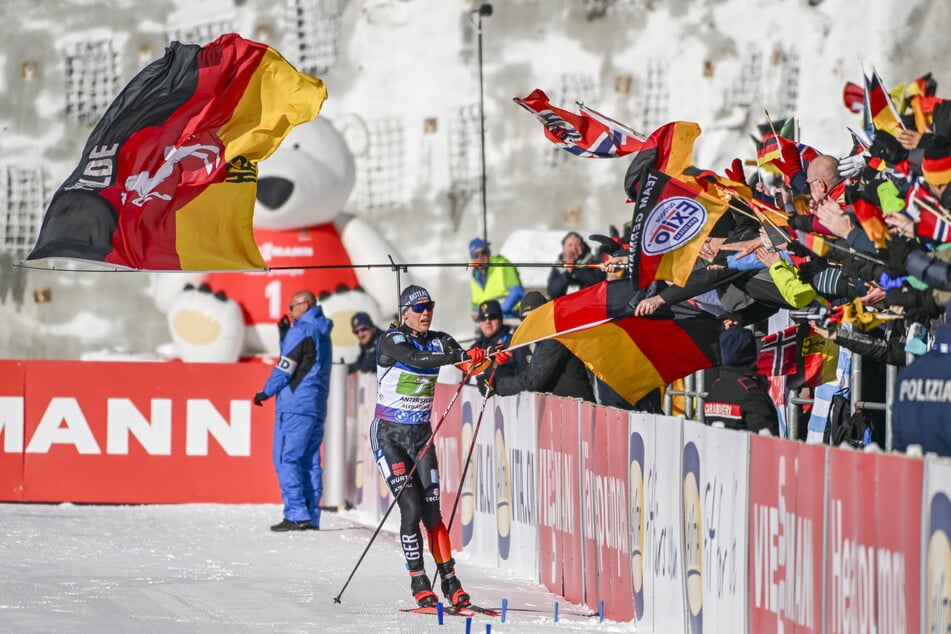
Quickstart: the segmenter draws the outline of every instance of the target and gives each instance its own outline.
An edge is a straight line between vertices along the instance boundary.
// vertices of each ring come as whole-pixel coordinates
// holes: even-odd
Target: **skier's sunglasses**
[[[426,311],[432,312],[436,303],[431,301],[429,302],[424,302],[413,304],[411,305],[411,309],[416,313],[420,314]]]

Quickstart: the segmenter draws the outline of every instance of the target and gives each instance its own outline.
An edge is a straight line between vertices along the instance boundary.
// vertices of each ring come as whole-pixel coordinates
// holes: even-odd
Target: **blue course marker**
[[[491,625],[492,624],[488,623],[486,625],[486,634],[491,634]]]
[[[559,620],[559,603],[555,601],[554,606],[554,622],[558,622]]]
[[[436,602],[436,608],[437,620],[439,625],[444,625],[444,607],[442,602]]]
[[[503,598],[501,604],[501,622],[505,624],[507,611],[508,602],[507,598]]]
[[[599,613],[598,611],[599,619],[599,623],[603,622],[604,618],[604,600],[600,600],[602,601],[599,601]]]
[[[471,634],[472,618],[471,616],[467,617],[466,616],[466,621],[465,634]]]

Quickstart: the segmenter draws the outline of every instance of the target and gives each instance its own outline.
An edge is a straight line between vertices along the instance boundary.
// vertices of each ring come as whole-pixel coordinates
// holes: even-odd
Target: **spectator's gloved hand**
[[[870,155],[867,151],[859,154],[853,155],[839,160],[838,167],[838,171],[840,178],[844,179],[851,178],[856,178],[866,167],[866,162]]]
[[[879,263],[873,262],[867,259],[854,256],[847,256],[843,259],[841,268],[844,275],[851,278],[859,278],[863,280],[878,280],[884,271],[884,266]]]
[[[890,165],[895,165],[908,159],[908,151],[901,144],[898,139],[887,132],[880,130],[876,132],[872,146],[869,149],[869,153],[874,157],[880,158]]]
[[[786,183],[789,184],[793,176],[802,171],[802,164],[798,148],[795,142],[788,140],[780,139],[780,159],[774,159],[772,162],[784,175]]]
[[[927,297],[931,298],[931,292],[921,291],[908,287],[901,287],[886,291],[885,298],[886,305],[897,306],[902,306],[908,308],[919,308],[923,307]]]
[[[725,169],[725,175],[731,180],[741,183],[746,183],[742,161],[738,158],[734,158],[729,169]]]
[[[896,277],[908,274],[904,264],[909,253],[918,247],[917,242],[899,235],[893,235],[887,246],[888,260],[888,265],[885,271],[892,277]]]
[[[479,391],[481,395],[488,398],[494,394],[494,388],[485,375],[482,375],[477,378],[477,386]]]
[[[797,231],[808,232],[812,231],[812,215],[805,215],[795,214],[788,217],[788,224]]]
[[[279,335],[279,340],[282,341],[290,328],[291,324],[290,320],[287,315],[283,315],[277,324]]]
[[[262,406],[262,403],[268,399],[269,397],[264,391],[260,391],[253,396],[253,401],[256,406]]]
[[[907,319],[913,322],[926,323],[930,320],[942,316],[945,309],[936,303],[932,292],[924,291],[920,307],[910,307],[906,308],[905,315]]]

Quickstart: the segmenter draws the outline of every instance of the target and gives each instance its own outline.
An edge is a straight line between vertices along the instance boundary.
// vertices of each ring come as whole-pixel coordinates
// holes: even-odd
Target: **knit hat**
[[[469,251],[470,257],[476,257],[476,252],[483,249],[488,250],[489,248],[489,243],[484,240],[480,238],[476,237],[469,242]]]
[[[416,285],[409,285],[400,293],[400,314],[405,313],[413,305],[419,303],[432,301],[428,291],[423,287]]]
[[[520,306],[520,314],[523,318],[531,311],[546,303],[548,301],[544,295],[537,291],[530,291],[523,296]]]
[[[937,186],[947,185],[951,180],[951,143],[943,139],[936,139],[935,143],[925,151],[921,164],[922,173],[925,179],[930,185]]]
[[[481,320],[489,318],[502,318],[502,311],[500,303],[496,300],[489,300],[480,304],[478,311],[478,319]]]
[[[741,327],[733,327],[720,334],[719,341],[722,366],[737,366],[741,367],[748,366],[757,360],[757,349],[755,336],[751,330]]]
[[[356,331],[358,327],[366,327],[373,328],[373,323],[371,317],[365,312],[356,312],[351,318],[350,322],[352,331]]]

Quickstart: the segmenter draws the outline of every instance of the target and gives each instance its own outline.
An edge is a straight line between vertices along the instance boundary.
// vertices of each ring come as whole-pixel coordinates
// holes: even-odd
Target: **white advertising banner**
[[[325,507],[339,508],[345,506],[346,498],[346,408],[347,402],[346,393],[348,382],[346,365],[334,363],[331,370],[326,417],[324,424],[324,436],[322,444],[323,492],[321,505]]]
[[[513,398],[498,400],[495,412],[494,441],[496,473],[496,513],[499,557],[498,566],[513,573],[537,579],[538,537],[538,513],[539,493],[536,481],[537,441],[536,399],[533,393],[523,393]]]
[[[682,434],[682,418],[631,413],[631,443],[644,442],[644,464],[642,468],[645,514],[643,521],[635,517],[631,520],[632,531],[637,522],[643,525],[643,570],[644,618],[637,621],[645,623],[645,630],[673,634],[686,631],[685,615],[682,534],[682,510],[683,488],[681,482]],[[631,486],[631,497],[636,496],[635,487]],[[635,603],[637,602],[637,583],[634,587]]]
[[[501,401],[517,397],[493,397],[486,401],[474,387],[466,387],[460,396],[462,416],[461,449],[464,461],[474,436],[475,444],[467,474],[462,483],[459,518],[462,532],[462,548],[474,562],[495,567],[498,562],[498,530],[496,513],[495,452],[496,409]]]
[[[748,548],[747,533],[749,450],[749,433],[723,429],[715,429],[695,421],[684,421],[682,467],[684,528],[683,537],[684,566],[688,632],[746,632],[748,612],[746,603],[748,570],[746,559]]]

